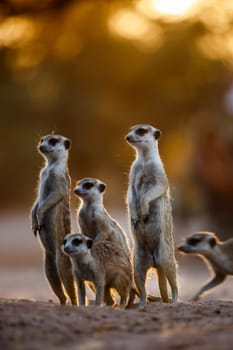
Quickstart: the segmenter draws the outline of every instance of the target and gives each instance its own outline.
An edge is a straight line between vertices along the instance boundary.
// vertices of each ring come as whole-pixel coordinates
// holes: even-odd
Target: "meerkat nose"
[[[75,190],[74,188],[74,192],[77,196],[79,193],[79,191],[77,187]]]
[[[190,246],[186,244],[183,244],[179,246],[178,245],[177,249],[182,252],[186,253],[190,253],[191,251],[191,250]]]
[[[44,145],[40,145],[39,148],[39,149],[41,152],[45,152],[46,151],[46,147]]]

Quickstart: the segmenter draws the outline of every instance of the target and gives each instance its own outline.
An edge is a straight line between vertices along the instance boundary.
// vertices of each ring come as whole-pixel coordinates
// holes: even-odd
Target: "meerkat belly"
[[[157,199],[153,201],[152,201],[149,206],[149,215],[145,217],[142,217],[140,211],[138,211],[139,216],[138,214],[139,221],[136,225],[136,230],[137,240],[147,247],[149,250],[153,251],[154,247],[158,244],[159,244],[159,240],[161,235],[163,224],[163,212],[161,209],[161,199]]]

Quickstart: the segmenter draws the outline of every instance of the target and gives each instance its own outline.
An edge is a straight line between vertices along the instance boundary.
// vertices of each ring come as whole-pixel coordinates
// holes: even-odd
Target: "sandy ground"
[[[27,300],[0,299],[0,339],[1,349],[33,350],[42,349],[96,350],[113,349],[126,349],[130,350],[153,349],[216,349],[231,350],[233,342],[232,322],[233,302],[215,301],[207,301],[193,304],[187,303],[170,304],[154,303],[148,304],[143,312],[137,309],[124,310],[108,307],[96,308],[92,306],[79,308],[70,306],[59,307],[56,303]]]
[[[42,266],[43,256],[38,243],[29,230],[27,217],[21,215],[13,218],[6,216],[0,218],[0,348],[4,350],[65,349],[71,350],[134,349],[197,349],[232,349],[233,339],[233,279],[229,279],[210,294],[197,303],[190,303],[189,299],[203,284],[209,277],[209,272],[203,263],[199,258],[177,255],[178,263],[178,275],[180,295],[178,304],[149,303],[143,311],[138,309],[137,299],[132,308],[124,310],[104,306],[96,309],[93,305],[86,307],[59,306],[46,281]],[[154,274],[150,273],[147,282],[147,289],[150,294],[158,295],[158,285]],[[88,290],[88,296],[92,301],[95,296]]]

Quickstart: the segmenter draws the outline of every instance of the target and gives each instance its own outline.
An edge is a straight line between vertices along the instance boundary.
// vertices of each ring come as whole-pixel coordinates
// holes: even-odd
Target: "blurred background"
[[[129,168],[135,154],[123,139],[130,126],[140,123],[151,124],[161,130],[160,151],[170,182],[175,227],[174,231],[177,244],[196,230],[207,230],[216,232],[222,239],[232,237],[233,221],[233,1],[227,0],[188,0],[138,0],[132,1],[90,0],[2,0],[0,4],[0,132],[1,147],[0,256],[1,269],[0,296],[48,298],[51,294],[43,275],[41,250],[30,229],[30,209],[35,198],[39,171],[44,161],[37,151],[37,144],[41,136],[53,132],[63,134],[72,140],[69,164],[73,188],[77,180],[87,176],[97,177],[106,183],[105,205],[110,212],[122,225],[129,235],[125,200],[127,188]],[[185,270],[189,260],[194,270],[194,263],[202,268],[204,281],[208,275],[199,259],[178,255],[181,280],[190,277],[190,270]],[[72,206],[73,230],[77,230],[75,212],[79,203],[72,193],[71,200]],[[184,297],[189,293],[187,289],[182,291]]]

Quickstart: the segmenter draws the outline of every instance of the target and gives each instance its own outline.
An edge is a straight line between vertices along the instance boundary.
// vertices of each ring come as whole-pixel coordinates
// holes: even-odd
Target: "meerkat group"
[[[120,300],[119,306],[123,308],[133,302],[135,295],[140,297],[139,307],[144,308],[148,300],[159,300],[176,303],[178,299],[175,252],[173,233],[173,222],[168,179],[159,153],[158,142],[161,132],[150,125],[142,124],[131,127],[125,138],[128,144],[133,147],[136,152],[136,157],[132,164],[130,169],[127,199],[128,214],[133,240],[133,249],[129,247],[128,239],[123,229],[104,207],[103,196],[106,186],[102,181],[94,178],[85,178],[78,181],[73,191],[81,201],[77,214],[77,225],[80,232],[73,234],[71,230],[70,195],[70,179],[68,165],[68,156],[71,144],[70,140],[64,136],[53,134],[42,137],[38,146],[39,153],[45,158],[45,164],[40,173],[37,198],[31,210],[31,225],[33,233],[39,236],[44,252],[44,263],[45,273],[52,290],[59,300],[60,304],[64,304],[69,300],[74,305],[86,305],[85,283],[87,283],[96,294],[95,305],[117,305],[114,290],[118,293]],[[200,254],[209,260],[216,274],[212,281],[203,287],[192,300],[197,300],[204,292],[222,282],[228,274],[233,274],[233,239],[222,243],[213,235],[200,233],[201,237],[198,242],[197,237],[191,237],[178,249],[182,252]],[[152,268],[156,269],[161,297],[148,297],[146,290],[146,281],[147,273]],[[168,292],[168,283],[171,289],[171,299]]]

